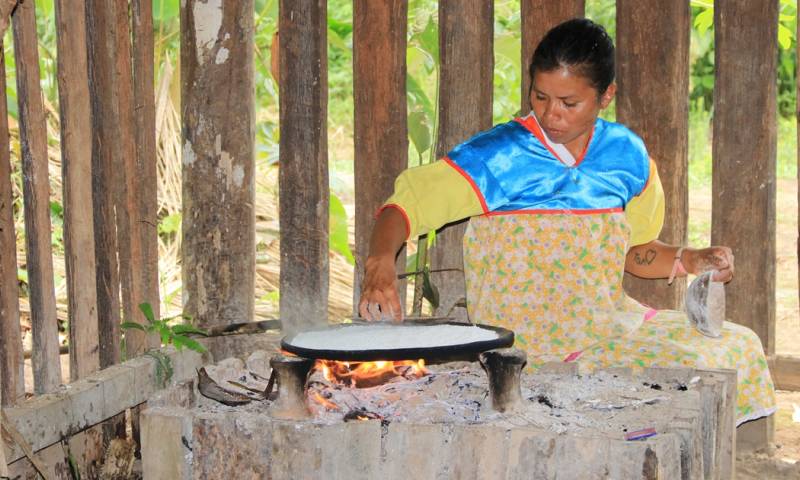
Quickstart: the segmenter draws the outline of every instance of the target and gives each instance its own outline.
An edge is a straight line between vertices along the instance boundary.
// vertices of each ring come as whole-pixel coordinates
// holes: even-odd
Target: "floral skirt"
[[[636,330],[628,334],[603,340],[579,352],[575,352],[558,360],[578,362],[581,371],[589,371],[600,368],[629,367],[635,370],[647,367],[679,367],[736,369],[738,382],[736,414],[737,426],[742,423],[772,414],[776,409],[775,391],[761,343],[757,335],[749,328],[725,321],[720,338],[712,338],[703,335],[690,325],[685,313],[677,311],[662,310],[648,319]],[[534,357],[529,359],[533,368],[555,358]]]

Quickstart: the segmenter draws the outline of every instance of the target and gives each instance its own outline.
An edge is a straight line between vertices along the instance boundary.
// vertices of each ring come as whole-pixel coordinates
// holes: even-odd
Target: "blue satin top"
[[[507,122],[479,134],[454,148],[448,155],[447,160],[465,175],[480,196],[486,212],[506,212],[529,211],[533,213],[593,213],[599,211],[622,211],[630,199],[642,192],[647,183],[649,175],[649,158],[643,141],[625,126],[598,118],[584,156],[571,166],[561,162],[545,144],[532,117]]]

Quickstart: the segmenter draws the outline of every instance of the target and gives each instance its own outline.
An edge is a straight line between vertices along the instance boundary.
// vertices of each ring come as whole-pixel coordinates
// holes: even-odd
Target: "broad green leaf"
[[[521,57],[521,41],[519,35],[508,34],[502,35],[497,38],[494,45],[495,52],[498,56],[502,56],[513,63],[519,65]]]
[[[37,18],[43,18],[52,16],[54,13],[54,4],[53,0],[36,0],[35,5]]]
[[[416,38],[420,47],[433,59],[434,63],[438,65],[439,61],[439,43],[438,26],[435,21],[434,16],[430,16],[427,25],[423,31],[415,35],[412,39]]]
[[[197,341],[191,338],[182,336],[175,335],[172,340],[175,347],[180,350],[184,347],[189,348],[189,349],[200,353],[204,353],[207,349]]]
[[[333,30],[329,28],[328,31],[327,40],[329,45],[338,49],[345,50],[345,51],[350,50],[349,46],[344,41],[342,37]]]
[[[778,41],[780,46],[783,50],[787,50],[791,48],[793,35],[791,30],[782,24],[778,24]]]
[[[169,234],[176,233],[180,231],[182,217],[180,213],[174,213],[164,217],[159,221],[158,228],[158,234]]]
[[[172,331],[167,326],[158,322],[155,324],[158,331],[162,345],[166,345],[170,344],[173,337]]]
[[[429,98],[420,85],[415,77],[408,75],[407,78],[407,85],[409,104],[411,111],[422,109],[431,119],[434,115],[434,112],[432,103]]]
[[[342,40],[352,33],[353,28],[352,23],[346,22],[342,22],[332,17],[328,17],[328,25],[329,35],[331,31],[336,34]]]
[[[280,299],[280,291],[278,290],[274,290],[269,292],[268,292],[260,297],[259,300],[274,303],[278,303]]]
[[[707,31],[713,26],[713,22],[714,18],[713,8],[708,7],[696,16],[694,24],[699,33],[703,34]]]
[[[352,266],[354,263],[354,258],[349,245],[347,218],[347,213],[341,201],[338,196],[331,192],[330,199],[329,243],[332,250],[344,256]]]
[[[705,9],[713,8],[713,0],[690,0],[690,5],[694,7],[707,8]]]
[[[410,113],[408,117],[408,128],[409,136],[417,151],[420,156],[420,163],[422,163],[422,156],[431,146],[431,142],[430,123],[427,115],[422,111],[417,110]]]
[[[146,332],[146,328],[142,325],[138,323],[134,322],[128,322],[123,322],[120,327],[127,330],[131,329],[135,329],[140,330]]]
[[[153,0],[153,5],[152,9],[154,21],[159,22],[168,21],[174,19],[178,19],[180,11],[179,6],[179,2],[174,0]]]
[[[145,302],[139,304],[139,308],[147,320],[152,324],[156,321],[152,307],[149,303]]]
[[[57,200],[52,200],[50,203],[50,207],[51,219],[63,219],[63,207]]]
[[[208,332],[192,325],[184,324],[173,325],[172,329],[173,333],[177,336],[178,335],[195,334],[206,336],[208,335]]]
[[[435,246],[436,242],[437,235],[436,230],[430,230],[427,234],[427,247],[429,250],[433,248]]]
[[[438,308],[439,304],[439,293],[438,289],[435,284],[433,284],[430,278],[430,273],[428,268],[426,267],[423,272],[423,297],[431,304],[434,309]]]

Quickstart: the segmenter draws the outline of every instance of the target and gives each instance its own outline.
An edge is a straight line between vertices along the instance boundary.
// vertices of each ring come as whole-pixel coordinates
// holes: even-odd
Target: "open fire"
[[[361,362],[346,362],[330,360],[317,360],[313,369],[321,372],[325,380],[334,384],[349,386],[355,388],[367,388],[382,385],[392,378],[401,377],[408,379],[420,378],[428,374],[424,360],[418,360]]]

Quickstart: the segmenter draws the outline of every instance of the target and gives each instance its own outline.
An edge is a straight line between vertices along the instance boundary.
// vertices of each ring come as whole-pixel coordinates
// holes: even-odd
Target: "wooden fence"
[[[69,314],[70,379],[77,380],[121,361],[120,321],[145,321],[135,306],[145,301],[158,308],[157,233],[152,14],[149,0],[55,0]],[[252,320],[254,292],[254,164],[253,1],[187,0],[181,5],[183,168],[183,283],[186,311],[206,326]],[[727,288],[730,319],[756,330],[770,358],[778,387],[800,390],[800,358],[775,357],[776,91],[778,1],[723,0],[715,4],[716,76],[714,106],[712,243],[731,245],[736,253],[738,278]],[[280,0],[280,139],[281,318],[287,331],[326,323],[328,290],[327,15],[325,0]],[[689,2],[656,2],[644,9],[636,0],[617,0],[618,118],[641,135],[657,162],[668,200],[663,241],[687,243],[688,191],[687,179],[689,40],[691,20]],[[390,193],[395,176],[407,165],[406,65],[407,1],[354,0],[353,24],[355,114],[356,270],[354,299],[356,304],[374,211]],[[25,235],[34,344],[33,365],[36,395],[54,391],[61,382],[52,261],[46,128],[37,57],[34,1],[19,2],[13,13],[25,209]],[[493,7],[492,0],[443,0],[439,2],[440,70],[438,156],[492,123]],[[21,404],[24,394],[6,99],[0,99],[0,399],[4,407]],[[584,14],[584,0],[521,0],[524,67],[542,33],[559,21]],[[626,287],[636,298],[658,307],[677,307],[682,301],[686,283],[672,287],[626,277]],[[444,228],[431,255],[433,268],[460,268],[464,222]],[[447,271],[434,276],[442,297],[440,312],[448,312],[464,295],[463,275]],[[157,345],[159,340],[134,331],[125,334],[128,358]],[[523,67],[523,111],[527,109],[527,73]],[[93,426],[86,438],[102,437]],[[5,72],[0,70],[0,87],[5,88]]]

